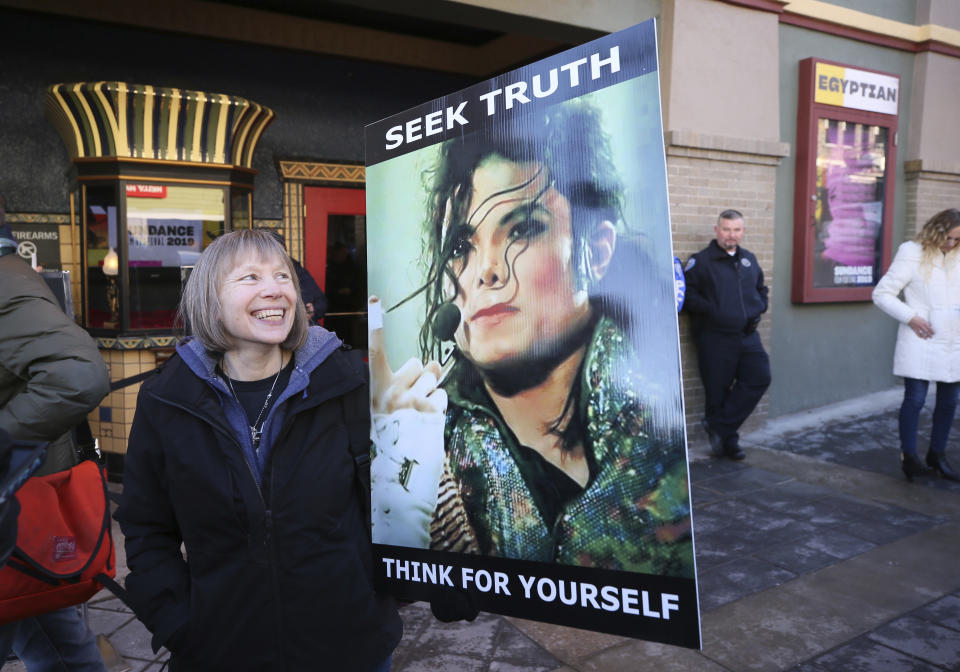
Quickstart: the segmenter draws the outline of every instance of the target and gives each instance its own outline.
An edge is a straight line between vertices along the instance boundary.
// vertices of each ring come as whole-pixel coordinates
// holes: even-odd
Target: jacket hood
[[[342,344],[341,340],[332,332],[318,326],[314,326],[309,329],[306,343],[295,352],[295,368],[308,375]],[[199,377],[204,380],[209,380],[216,377],[216,370],[221,358],[209,351],[196,339],[192,337],[188,337],[178,343],[176,350],[188,367]]]

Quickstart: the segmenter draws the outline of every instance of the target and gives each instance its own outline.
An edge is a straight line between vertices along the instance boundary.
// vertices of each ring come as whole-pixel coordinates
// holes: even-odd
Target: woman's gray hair
[[[184,289],[178,311],[179,322],[209,351],[222,354],[232,349],[234,344],[222,321],[219,293],[226,276],[243,256],[253,256],[259,259],[282,259],[288,269],[297,299],[292,327],[281,347],[286,350],[293,351],[299,348],[306,342],[309,325],[307,314],[300,293],[299,281],[291,259],[275,237],[267,231],[243,229],[221,235],[206,248],[197,261]]]

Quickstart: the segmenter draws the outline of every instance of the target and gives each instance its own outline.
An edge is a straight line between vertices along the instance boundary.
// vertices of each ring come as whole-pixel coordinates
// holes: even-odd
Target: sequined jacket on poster
[[[607,318],[602,318],[595,328],[582,370],[580,413],[586,436],[585,449],[592,451],[595,466],[586,488],[563,504],[552,528],[548,527],[520,466],[524,459],[512,434],[479,383],[470,385],[462,375],[446,388],[450,398],[446,430],[447,466],[437,514],[457,523],[434,521],[431,546],[436,549],[471,551],[496,556],[693,578],[694,569],[685,453],[681,440],[655,440],[649,428],[650,412],[638,396],[645,392],[630,364],[636,361],[629,339]],[[459,531],[469,541],[458,548],[449,529],[467,518],[471,529]]]

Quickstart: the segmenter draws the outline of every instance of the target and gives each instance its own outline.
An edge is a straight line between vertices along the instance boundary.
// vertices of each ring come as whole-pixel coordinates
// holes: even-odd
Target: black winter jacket
[[[177,670],[231,671],[368,670],[383,661],[398,643],[402,627],[392,599],[374,594],[371,569],[372,555],[343,414],[346,395],[368,395],[365,379],[341,351],[327,347],[319,358],[315,346],[319,335],[329,341],[332,335],[318,327],[310,329],[312,357],[298,350],[290,383],[270,412],[272,444],[260,488],[236,427],[229,420],[240,408],[214,375],[211,360],[185,362],[195,356],[181,345],[159,375],[145,383],[140,392],[125,463],[123,499],[116,515],[125,536],[129,575],[125,581],[139,617],[153,633],[153,647],[168,646]]]
[[[761,315],[768,308],[768,289],[764,283],[764,276],[756,257],[743,247],[739,247],[734,255],[730,255],[713,240],[709,246],[692,256],[685,267],[686,291],[683,310],[695,317],[694,327],[698,331],[749,332],[755,329]]]

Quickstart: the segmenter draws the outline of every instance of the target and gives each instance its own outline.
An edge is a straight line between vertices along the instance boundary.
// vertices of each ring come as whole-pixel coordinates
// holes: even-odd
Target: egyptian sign
[[[371,386],[373,427],[372,522],[377,586],[407,600],[469,601],[486,611],[697,648],[700,636],[679,357],[674,260],[671,244],[654,24],[651,20],[367,126],[367,229]]]
[[[815,73],[815,102],[855,109],[897,115],[899,95],[899,77],[820,62],[817,62]]]

